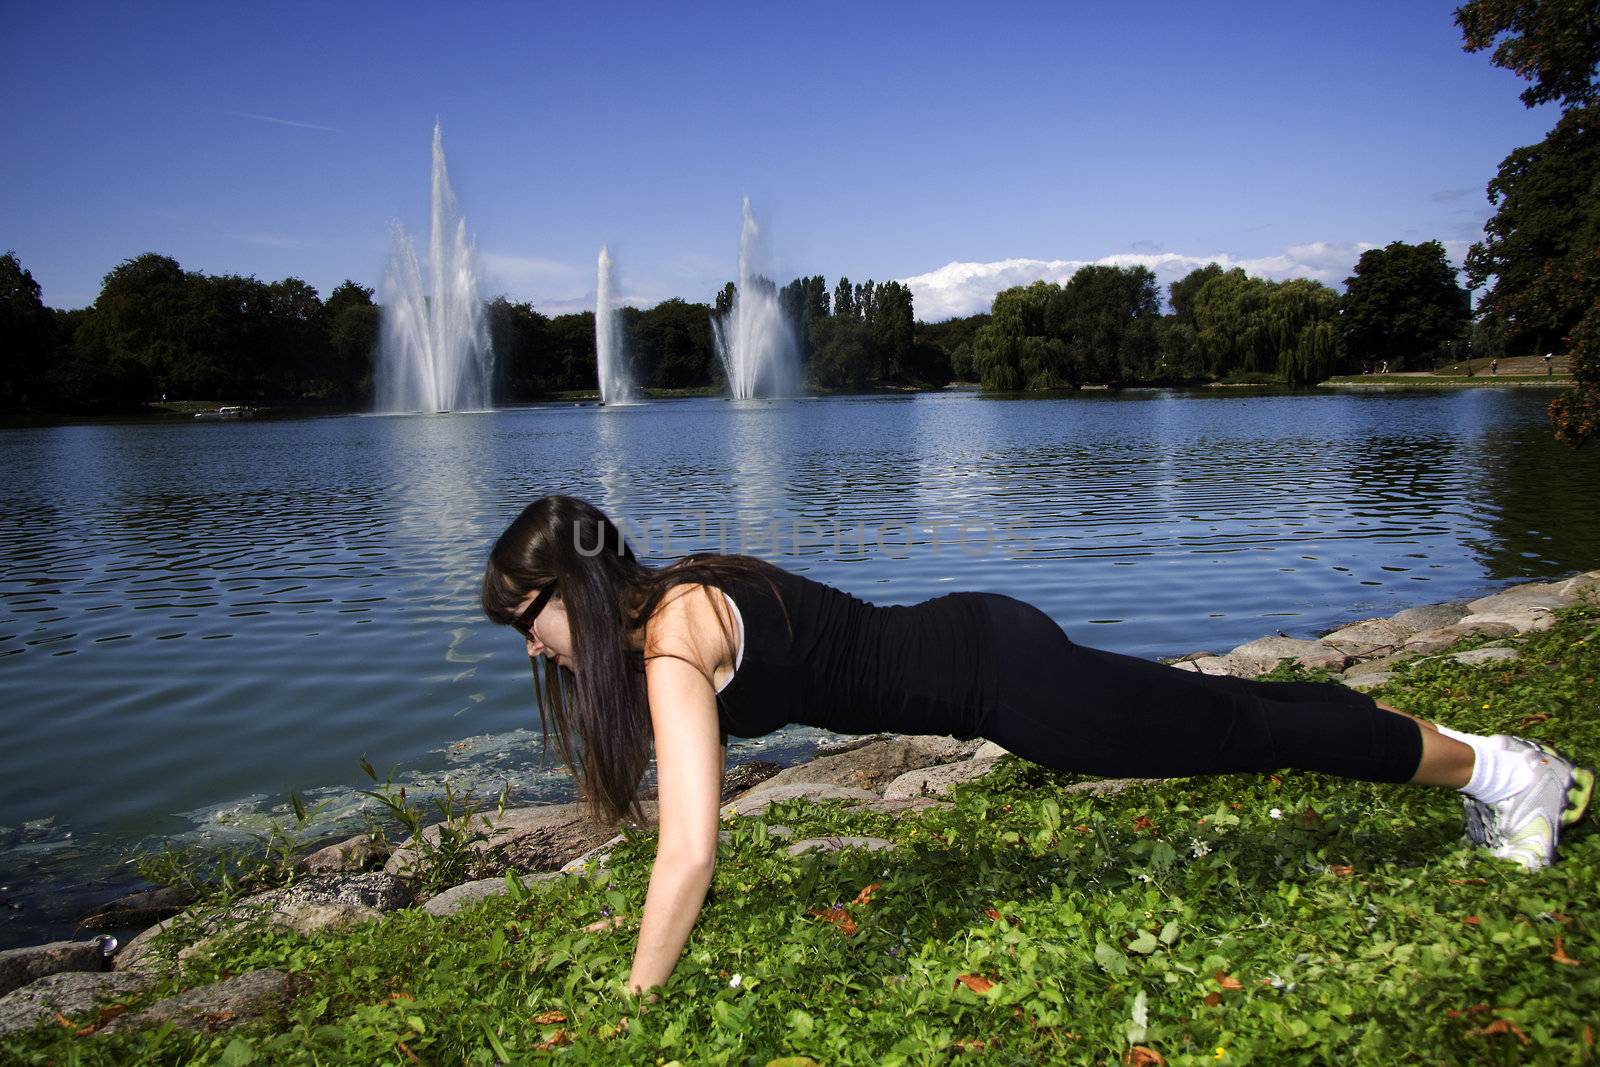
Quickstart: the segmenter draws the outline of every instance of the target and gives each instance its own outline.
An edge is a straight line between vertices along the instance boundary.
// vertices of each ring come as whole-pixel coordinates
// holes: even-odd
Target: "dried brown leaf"
[[[1230,990],[1239,990],[1243,988],[1243,984],[1237,979],[1231,976],[1226,971],[1217,971],[1215,977],[1215,979],[1222,988]]]
[[[956,980],[959,984],[964,985],[975,994],[982,995],[994,987],[996,983],[982,975],[974,974],[960,975]]]

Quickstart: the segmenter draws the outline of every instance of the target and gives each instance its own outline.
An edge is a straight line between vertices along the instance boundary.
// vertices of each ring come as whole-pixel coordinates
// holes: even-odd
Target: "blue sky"
[[[1458,259],[1490,213],[1482,190],[1510,149],[1540,140],[1556,115],[1520,106],[1518,79],[1461,49],[1450,2],[1155,4],[553,5],[289,4],[47,4],[0,0],[0,75],[6,96],[0,248],[16,251],[55,307],[84,306],[116,263],[149,250],[171,255],[189,270],[306,279],[325,294],[346,277],[380,287],[392,220],[425,238],[432,123],[440,119],[456,197],[480,248],[484,296],[504,294],[551,312],[592,307],[597,248],[611,245],[622,295],[644,305],[673,295],[703,301],[736,272],[741,197],[748,193],[763,224],[772,274],[910,280],[921,318],[983,310],[997,288],[1038,277],[1064,278],[1083,261],[1150,262],[1164,282],[1215,256],[1267,277],[1308,276],[1338,284],[1364,246],[1440,238]]]

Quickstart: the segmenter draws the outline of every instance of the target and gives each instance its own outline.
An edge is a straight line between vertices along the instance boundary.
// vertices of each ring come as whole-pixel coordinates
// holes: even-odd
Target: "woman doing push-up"
[[[659,841],[628,986],[636,992],[664,983],[677,962],[711,881],[718,840],[719,808],[727,736],[754,737],[799,723],[847,734],[887,732],[988,738],[1020,757],[1060,770],[1129,777],[1170,777],[1299,769],[1363,780],[1458,789],[1464,796],[1467,837],[1493,854],[1535,870],[1553,861],[1562,830],[1582,817],[1595,776],[1535,740],[1465,734],[1410,717],[1340,685],[1250,681],[1199,674],[1075,644],[1044,612],[1008,596],[958,592],[911,606],[881,607],[747,556],[696,555],[658,569],[639,563],[611,519],[581,499],[547,495],[526,507],[492,548],[481,588],[484,613],[522,633],[535,670],[544,722],[588,801],[610,819],[637,810],[638,785],[654,750],[658,777]]]

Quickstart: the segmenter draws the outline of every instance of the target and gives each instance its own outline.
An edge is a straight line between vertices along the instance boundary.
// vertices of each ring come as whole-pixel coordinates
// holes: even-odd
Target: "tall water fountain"
[[[493,359],[484,306],[478,292],[475,247],[460,214],[448,178],[440,125],[436,123],[432,144],[431,225],[426,285],[412,238],[398,222],[393,225],[391,257],[384,285],[380,348],[375,374],[378,410],[388,412],[484,410],[490,407]]]
[[[602,404],[610,405],[630,403],[635,399],[626,359],[621,331],[620,312],[613,299],[614,281],[613,262],[607,247],[603,245],[598,253],[595,324],[597,371]]]
[[[712,322],[715,344],[734,399],[788,395],[798,392],[799,378],[798,356],[791,328],[782,315],[774,283],[765,275],[760,230],[747,195],[743,201],[738,280],[731,310]]]

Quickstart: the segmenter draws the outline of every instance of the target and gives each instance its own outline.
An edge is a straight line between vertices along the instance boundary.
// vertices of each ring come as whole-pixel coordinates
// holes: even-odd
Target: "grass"
[[[263,966],[290,971],[300,990],[284,1022],[217,1037],[165,1029],[97,1037],[49,1024],[9,1042],[0,1060],[24,1063],[497,1063],[551,1059],[584,1064],[763,1064],[801,1056],[823,1064],[1041,1063],[1228,1064],[1591,1062],[1600,996],[1600,837],[1589,823],[1572,834],[1557,865],[1533,875],[1460,846],[1460,799],[1452,792],[1347,782],[1304,773],[1187,779],[1098,799],[1061,794],[1070,777],[1007,758],[989,778],[957,788],[953,807],[903,819],[824,804],[791,802],[757,819],[730,819],[711,900],[670,983],[653,1006],[623,996],[633,930],[586,934],[583,926],[613,914],[638,915],[652,855],[652,837],[637,834],[614,852],[611,869],[513,891],[445,919],[408,911],[334,935],[257,932],[227,942],[136,1002]],[[1567,611],[1553,630],[1521,639],[1522,659],[1475,669],[1437,660],[1404,672],[1379,695],[1408,710],[1474,731],[1528,733],[1592,761],[1599,752],[1600,609]],[[788,857],[770,825],[783,823],[798,836],[857,832],[894,839],[897,851]]]

